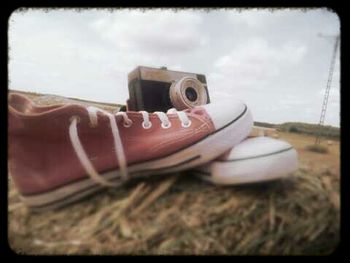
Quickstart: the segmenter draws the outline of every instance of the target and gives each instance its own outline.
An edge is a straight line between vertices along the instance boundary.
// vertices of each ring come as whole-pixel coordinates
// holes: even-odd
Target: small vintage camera
[[[129,98],[127,102],[127,106],[128,110],[137,111],[143,110],[148,112],[159,111],[165,112],[171,108],[176,108],[177,110],[181,110],[192,107],[209,103],[210,100],[205,75],[192,73],[175,71],[169,70],[165,67],[155,68],[140,66],[128,74],[128,80]]]

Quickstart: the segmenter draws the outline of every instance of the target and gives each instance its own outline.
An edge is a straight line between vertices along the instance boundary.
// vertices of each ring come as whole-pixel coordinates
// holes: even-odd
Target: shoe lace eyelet
[[[147,126],[145,122],[142,122],[142,126],[144,129],[148,129],[152,127],[152,123],[150,122],[149,121]]]
[[[181,123],[182,127],[188,128],[189,127],[190,127],[192,122],[191,121],[190,119],[187,123],[182,123],[184,122]]]
[[[161,124],[161,127],[165,129],[167,129],[171,127],[171,122],[167,122],[166,124],[164,123]]]
[[[129,120],[124,122],[123,125],[124,127],[129,128],[133,123],[133,121],[129,119]]]

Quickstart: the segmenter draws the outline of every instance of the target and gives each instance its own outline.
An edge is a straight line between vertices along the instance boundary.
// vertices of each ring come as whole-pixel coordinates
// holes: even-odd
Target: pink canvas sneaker
[[[8,110],[9,125],[8,130],[9,145],[8,160],[10,173],[23,201],[29,206],[38,210],[60,207],[109,186],[119,186],[129,178],[175,172],[191,168],[211,161],[243,140],[249,133],[253,124],[251,113],[245,104],[239,101],[222,102],[218,104],[210,104],[182,111],[170,110],[166,113],[160,112],[151,113],[143,112],[120,112],[113,114],[95,107],[69,104],[46,106],[38,106],[24,96],[13,93],[9,95]]]

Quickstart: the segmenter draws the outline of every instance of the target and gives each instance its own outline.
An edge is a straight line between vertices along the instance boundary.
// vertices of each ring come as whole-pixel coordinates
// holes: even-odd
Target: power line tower
[[[335,40],[332,57],[329,72],[326,89],[325,92],[322,107],[321,114],[318,126],[319,126],[320,129],[324,124],[325,117],[328,103],[328,99],[331,86],[332,79],[336,60],[336,55],[339,44],[339,42],[340,38],[339,35],[335,36]],[[316,137],[315,144],[319,144],[320,142],[321,136],[321,132],[319,131]],[[318,35],[321,37],[330,37],[328,36],[324,36],[320,34]],[[334,38],[334,36],[331,37]]]

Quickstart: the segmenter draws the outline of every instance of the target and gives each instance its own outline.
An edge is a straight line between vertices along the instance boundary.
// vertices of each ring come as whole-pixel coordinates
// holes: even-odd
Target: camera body
[[[165,112],[171,108],[176,108],[178,111],[186,108],[209,103],[210,101],[205,75],[193,73],[167,70],[167,67],[155,68],[139,66],[128,74],[128,80],[129,98],[127,102],[128,110],[137,111],[143,110],[149,112],[160,111]]]

